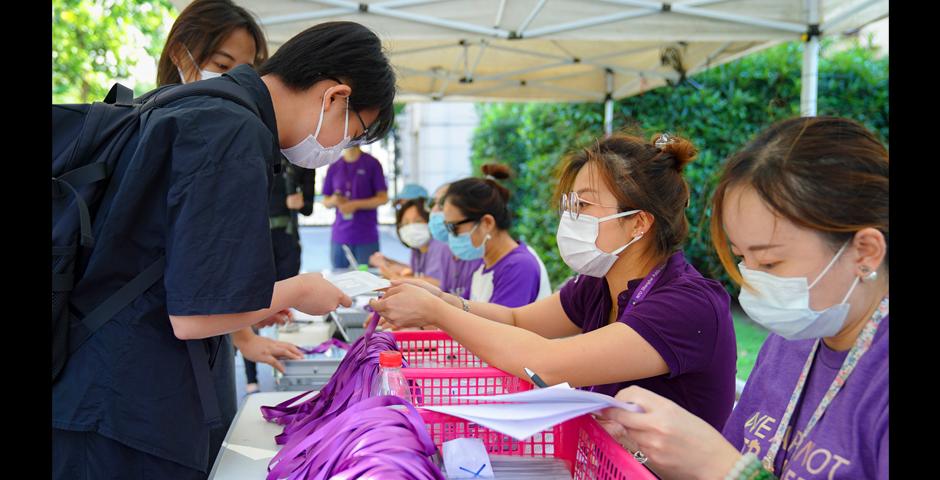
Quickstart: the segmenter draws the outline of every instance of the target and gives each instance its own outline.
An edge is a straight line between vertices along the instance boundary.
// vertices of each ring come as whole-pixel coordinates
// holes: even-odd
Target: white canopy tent
[[[815,116],[819,36],[852,31],[888,15],[888,0],[677,0],[671,3],[646,0],[388,0],[356,2],[344,0],[236,0],[259,17],[268,37],[271,52],[301,30],[317,23],[338,20],[356,21],[370,27],[381,37],[399,74],[399,101],[573,101],[606,102],[605,127],[610,132],[614,100],[637,94],[782,42],[801,39],[807,44],[804,52],[801,114]],[[190,0],[171,0],[181,10]]]

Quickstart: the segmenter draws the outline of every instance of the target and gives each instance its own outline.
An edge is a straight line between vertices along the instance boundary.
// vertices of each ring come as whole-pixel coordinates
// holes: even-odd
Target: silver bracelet
[[[458,297],[460,300],[464,311],[469,313],[469,303],[462,297]]]

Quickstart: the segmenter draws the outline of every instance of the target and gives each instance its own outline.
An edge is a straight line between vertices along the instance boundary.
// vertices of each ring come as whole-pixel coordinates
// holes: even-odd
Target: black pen
[[[527,374],[536,386],[540,388],[545,388],[549,386],[536,374],[531,370],[527,368],[524,368],[525,373]]]

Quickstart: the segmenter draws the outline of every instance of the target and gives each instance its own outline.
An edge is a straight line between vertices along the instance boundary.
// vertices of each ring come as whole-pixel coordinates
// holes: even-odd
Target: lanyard
[[[869,349],[881,320],[888,314],[889,300],[887,294],[868,321],[843,363],[837,375],[806,425],[803,438],[808,438],[810,433],[823,415],[832,401],[839,392],[858,363],[860,359]],[[807,359],[780,423],[770,442],[770,446],[762,461],[763,466],[766,470],[774,472],[774,461],[779,451],[785,431],[789,424],[796,405],[803,392],[808,375],[821,340],[817,340]]]

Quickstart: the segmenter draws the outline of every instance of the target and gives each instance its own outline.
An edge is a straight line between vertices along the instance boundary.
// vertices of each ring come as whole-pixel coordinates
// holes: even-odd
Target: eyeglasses
[[[379,127],[379,122],[377,118],[371,125],[367,126],[358,111],[348,107],[349,103],[349,97],[347,97],[347,106],[355,115],[359,121],[362,127],[362,133],[349,141],[347,147],[359,146],[368,143],[377,139],[376,134]],[[343,84],[344,83],[334,76],[323,75],[328,79],[335,81],[339,84]]]
[[[366,125],[358,111],[351,109],[361,124],[363,130],[361,134],[350,140],[349,146],[358,146],[376,140],[376,134],[378,129],[379,121],[376,119],[371,125],[367,126]]]
[[[620,211],[618,206],[603,205],[599,203],[588,201],[578,196],[577,192],[570,192],[566,194],[562,194],[559,207],[559,215],[562,215],[566,213],[574,220],[578,219],[584,204],[616,209]],[[626,209],[630,211],[634,209]]]
[[[437,206],[442,206],[442,202],[438,201],[442,199],[434,198],[432,197],[427,200],[427,208],[429,211],[434,209]]]
[[[464,219],[464,220],[452,223],[448,222],[444,222],[444,226],[449,233],[456,236],[458,235],[457,231],[457,227],[463,224],[474,222],[478,222],[478,219]]]

